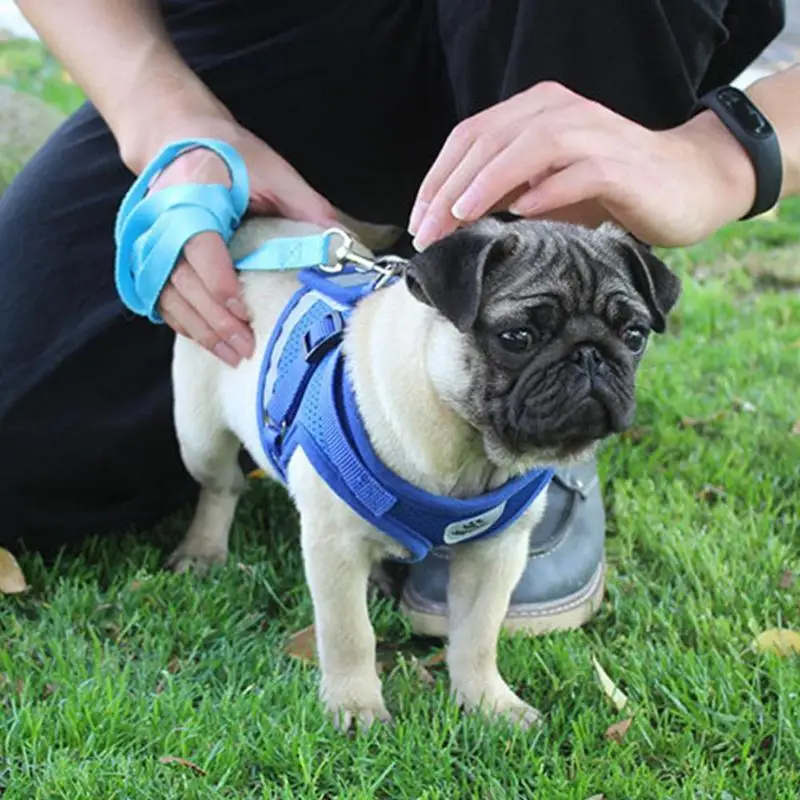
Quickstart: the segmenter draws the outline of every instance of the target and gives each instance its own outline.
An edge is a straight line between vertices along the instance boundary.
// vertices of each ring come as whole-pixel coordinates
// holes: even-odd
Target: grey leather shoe
[[[605,584],[605,514],[594,460],[568,470],[558,471],[548,490],[548,501],[544,518],[531,532],[529,560],[524,573],[513,593],[504,626],[509,631],[523,631],[533,635],[580,627],[596,613],[603,599]],[[401,608],[410,620],[412,630],[420,636],[446,637],[447,617],[446,592],[449,572],[447,548],[434,550],[424,561],[410,566],[402,591]]]

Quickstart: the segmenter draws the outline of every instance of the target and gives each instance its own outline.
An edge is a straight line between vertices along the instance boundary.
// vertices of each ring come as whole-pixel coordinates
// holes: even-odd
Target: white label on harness
[[[506,507],[505,501],[499,505],[479,515],[451,523],[445,528],[443,539],[446,544],[454,544],[474,537],[484,532],[500,519]]]

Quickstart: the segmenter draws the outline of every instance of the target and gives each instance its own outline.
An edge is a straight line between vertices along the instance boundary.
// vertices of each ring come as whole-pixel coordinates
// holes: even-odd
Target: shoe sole
[[[587,584],[572,595],[549,603],[523,604],[515,605],[504,620],[503,630],[513,633],[524,633],[530,636],[538,636],[557,631],[575,630],[586,624],[599,611],[605,592],[605,582],[606,566],[603,560]],[[428,602],[411,590],[404,590],[400,603],[401,610],[409,620],[413,633],[420,636],[446,638],[448,621],[445,604]]]

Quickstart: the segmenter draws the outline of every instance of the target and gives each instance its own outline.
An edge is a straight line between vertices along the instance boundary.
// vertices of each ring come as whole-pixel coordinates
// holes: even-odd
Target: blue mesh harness
[[[462,499],[433,495],[407,482],[388,469],[373,451],[358,408],[342,351],[342,340],[347,321],[360,300],[388,280],[375,263],[367,262],[348,251],[338,256],[334,270],[327,260],[334,231],[317,236],[272,240],[236,264],[238,270],[296,270],[301,285],[284,308],[268,343],[259,375],[255,409],[262,447],[278,478],[285,484],[289,462],[299,446],[323,479],[356,513],[409,551],[408,561],[421,561],[432,548],[490,537],[514,522],[547,487],[554,473],[549,469],[536,469],[478,497]],[[118,293],[128,309],[160,325],[157,301],[187,241],[201,231],[215,231],[228,243],[244,215],[248,194],[247,172],[240,155],[228,144],[212,140],[187,140],[168,145],[136,180],[120,206],[115,233],[117,252],[115,267]],[[232,188],[216,185],[180,185],[148,195],[150,181],[177,156],[197,146],[213,150],[226,162],[231,174]],[[377,281],[370,264],[381,274]]]
[[[286,306],[268,344],[260,371],[256,410],[263,449],[275,471],[285,483],[288,465],[298,445],[330,488],[360,516],[408,550],[411,562],[423,559],[433,547],[492,536],[506,528],[525,511],[552,480],[551,469],[534,470],[485,495],[463,499],[433,495],[400,478],[380,461],[369,442],[342,352],[341,343],[347,320],[360,299],[373,290],[374,279],[347,268],[334,278],[311,268],[298,273],[302,285]]]

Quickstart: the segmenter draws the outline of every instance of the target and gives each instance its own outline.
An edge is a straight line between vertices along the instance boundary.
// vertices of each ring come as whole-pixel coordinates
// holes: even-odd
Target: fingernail
[[[436,238],[439,228],[438,221],[434,218],[426,217],[422,222],[412,244],[417,251],[421,251],[431,243]]]
[[[418,228],[429,206],[429,203],[422,201],[418,201],[413,208],[409,219],[408,229],[412,236],[416,236]]]
[[[237,367],[241,359],[239,356],[229,345],[224,342],[218,342],[213,349],[214,354],[232,367]]]
[[[466,221],[470,216],[478,204],[479,200],[476,192],[470,187],[459,197],[452,207],[451,214],[457,219],[461,221]]]
[[[246,338],[236,332],[228,338],[228,343],[239,356],[243,358],[249,358],[252,354],[254,347],[254,342],[251,336]]]
[[[226,304],[229,310],[236,316],[243,321],[250,321],[250,316],[249,311],[243,302],[238,298],[234,297],[229,299]]]

